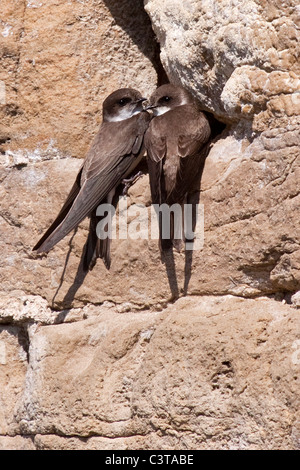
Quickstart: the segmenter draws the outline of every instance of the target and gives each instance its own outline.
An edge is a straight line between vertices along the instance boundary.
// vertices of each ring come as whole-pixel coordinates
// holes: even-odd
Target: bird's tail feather
[[[92,213],[90,219],[89,232],[88,237],[86,243],[84,247],[83,264],[83,270],[86,272],[93,269],[95,265],[98,258],[102,258],[105,266],[108,270],[110,269],[111,261],[110,249],[111,241],[109,237],[104,239],[100,239],[97,234],[97,226],[100,221],[103,217],[96,216],[96,208]],[[103,228],[107,233],[107,225]]]
[[[34,251],[43,252],[43,245],[50,240],[52,234],[65,218],[69,212],[71,208],[73,203],[77,196],[80,190],[80,182],[81,174],[82,170],[80,170],[73,185],[67,198],[64,204],[59,213],[54,221],[42,237],[36,244],[33,249]]]
[[[98,255],[103,261],[105,266],[109,271],[111,264],[111,256],[110,252],[111,240],[109,237],[103,240],[99,240]]]
[[[164,236],[163,224],[165,223],[163,220],[162,213],[159,214],[160,218],[159,219],[159,244],[161,251],[165,251],[171,249],[173,246],[179,253],[182,247],[182,226],[181,219],[174,217],[174,213],[172,212],[170,213],[168,237]]]

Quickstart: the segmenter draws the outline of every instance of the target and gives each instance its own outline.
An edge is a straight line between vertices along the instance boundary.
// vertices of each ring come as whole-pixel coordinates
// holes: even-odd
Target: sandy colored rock
[[[39,151],[49,156],[47,149],[49,145],[59,149],[64,154],[83,158],[101,121],[101,107],[103,99],[115,89],[128,86],[136,87],[144,93],[154,89],[157,79],[154,63],[157,48],[149,20],[141,5],[135,1],[119,0],[117,10],[112,1],[96,0],[92,2],[81,2],[74,0],[66,2],[52,0],[45,2],[36,1],[24,2],[19,0],[12,5],[10,1],[4,0],[1,4],[0,38],[1,60],[3,67],[0,71],[0,79],[6,86],[6,105],[1,107],[0,116],[1,124],[0,133],[2,148],[9,152],[17,152],[21,149],[27,151]]]
[[[299,63],[297,59],[299,39],[299,32],[296,25],[299,19],[298,4],[296,0],[288,3],[265,1],[245,0],[241,1],[229,0],[197,2],[192,0],[182,2],[178,0],[144,0],[145,8],[149,15],[161,46],[161,59],[171,81],[182,84],[196,93],[206,109],[213,112],[226,122],[230,122],[242,119],[252,119],[256,113],[255,126],[261,127],[261,121],[268,119],[268,125],[276,125],[274,119],[275,107],[280,107],[279,102],[284,97],[286,104],[285,109],[277,109],[281,112],[290,115],[299,113],[299,89]]]
[[[43,448],[98,448],[126,448],[133,449],[138,447],[160,449],[169,445],[177,449],[291,449],[299,447],[299,430],[297,422],[299,410],[299,325],[297,310],[271,299],[249,300],[227,296],[184,298],[160,313],[107,313],[78,322],[30,328],[29,368],[21,403],[16,414],[16,420],[23,433],[37,435],[38,445]],[[90,438],[83,444],[76,444],[76,436]]]
[[[13,68],[9,80],[3,75],[7,90],[7,105],[2,109],[5,114],[11,101],[23,111],[3,120],[15,134],[3,146],[1,177],[1,291],[10,296],[14,289],[26,295],[40,295],[56,308],[81,307],[87,302],[100,303],[108,300],[120,304],[128,302],[142,308],[161,305],[183,293],[216,295],[229,293],[246,296],[295,292],[300,289],[299,265],[299,126],[296,113],[299,83],[297,64],[293,59],[295,51],[294,11],[284,6],[224,0],[222,5],[190,2],[157,2],[153,0],[144,3],[160,43],[162,61],[171,80],[181,83],[196,93],[207,109],[231,125],[212,146],[203,174],[200,199],[204,212],[204,247],[190,254],[177,253],[162,265],[156,240],[140,239],[112,240],[112,269],[108,273],[101,261],[85,278],[78,271],[82,250],[87,234],[87,220],[82,223],[78,231],[61,242],[47,256],[37,256],[30,250],[57,214],[77,174],[82,160],[65,155],[83,156],[99,123],[101,99],[116,86],[127,86],[129,82],[148,95],[155,86],[155,45],[150,26],[141,7],[129,2],[137,15],[129,21],[126,30],[124,15],[128,5],[125,1],[116,8],[109,2],[77,3],[50,4],[21,9],[14,22],[8,3],[5,10],[7,17],[1,39],[18,50],[18,88],[12,86]],[[144,214],[149,213],[150,197],[148,179],[146,174],[129,193],[130,223],[139,204],[145,205]],[[57,44],[48,40],[54,29],[57,34]],[[279,66],[275,59],[284,53],[285,61]]]
[[[295,293],[291,298],[292,303],[294,307],[299,308],[300,308],[300,291],[299,291]]]
[[[17,451],[22,450],[36,450],[36,447],[33,441],[34,440],[29,437],[24,437],[16,436],[14,437],[0,436],[0,450],[13,450]]]
[[[204,247],[185,257],[184,253],[175,253],[176,277],[172,259],[168,259],[166,264],[161,263],[157,240],[140,239],[112,240],[112,267],[108,273],[100,259],[93,271],[84,278],[77,273],[83,248],[87,234],[88,220],[84,221],[77,232],[71,234],[58,244],[47,256],[33,254],[32,247],[56,215],[64,200],[80,166],[79,160],[66,158],[4,169],[1,191],[2,201],[1,233],[0,238],[2,247],[1,290],[8,293],[17,289],[28,295],[40,295],[47,299],[49,306],[56,305],[60,307],[81,306],[87,302],[100,303],[108,300],[117,303],[131,302],[140,308],[162,304],[185,291],[192,294],[232,294],[250,296],[280,292],[293,293],[300,289],[299,236],[299,142],[298,131],[293,125],[287,129],[267,130],[251,142],[246,137],[236,141],[234,133],[224,134],[214,145],[206,161],[202,182],[201,202],[204,212]],[[138,204],[143,204],[150,220],[150,198],[147,174],[129,192],[128,204],[131,208],[133,216],[128,218],[128,230],[133,219],[139,215]]]
[[[0,439],[3,436],[13,436],[20,433],[20,429],[15,420],[15,412],[19,405],[20,398],[24,392],[25,381],[25,377],[27,369],[27,359],[28,341],[26,329],[19,327],[5,325],[5,326],[0,325],[0,414]],[[0,440],[0,449],[2,445],[5,447],[5,442]]]

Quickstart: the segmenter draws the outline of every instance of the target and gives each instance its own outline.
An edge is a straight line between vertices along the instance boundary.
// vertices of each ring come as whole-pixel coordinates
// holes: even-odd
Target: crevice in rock
[[[225,124],[225,123],[218,120],[214,115],[214,114],[207,111],[203,111],[206,116],[208,120],[211,127],[211,133],[212,131],[211,138],[213,140],[217,140],[226,129],[228,133],[230,126]]]
[[[211,380],[211,385],[213,390],[217,390],[220,389],[224,391],[233,390],[233,386],[232,382],[235,376],[234,369],[230,361],[226,360],[221,362],[221,364],[218,370],[212,375]]]
[[[3,145],[10,142],[10,137],[7,135],[0,137],[0,149],[1,153],[5,154],[5,152],[2,148],[1,150],[1,145]]]
[[[18,337],[18,341],[20,345],[23,349],[26,354],[27,361],[29,364],[29,351],[30,341],[27,327],[28,326],[24,325],[19,328]]]
[[[150,60],[157,74],[157,87],[169,81],[160,60],[160,46],[153,31],[150,19],[145,10],[143,0],[120,0],[117,2],[114,0],[103,0],[116,22],[129,36],[137,46],[142,53]],[[131,20],[128,22],[128,14],[123,13],[131,11]],[[153,37],[151,43],[149,41],[149,37]],[[145,31],[146,34],[141,34],[141,31]]]
[[[8,214],[3,212],[4,213],[0,213],[0,217],[9,225],[16,228],[21,228],[22,226],[22,224],[18,221],[17,221]]]
[[[275,300],[281,302],[284,300],[287,304],[291,304],[290,299],[293,293],[283,289],[279,291],[276,289],[264,289],[263,286],[261,292],[256,294],[242,295],[230,291],[214,293],[213,292],[195,293],[192,292],[187,295],[183,294],[176,298],[173,298],[167,301],[150,305],[142,306],[138,304],[131,303],[131,307],[129,311],[121,312],[123,314],[151,312],[162,312],[170,306],[175,304],[184,297],[197,297],[201,298],[210,297],[226,297],[231,296],[243,299],[245,300],[250,299],[256,300],[267,297]],[[49,306],[50,310],[58,314],[53,324],[59,324],[64,323],[68,314],[72,308],[80,310],[84,306],[72,307],[69,309],[58,310],[60,309]],[[86,302],[83,305],[97,306],[102,307],[104,303]],[[88,317],[80,319],[68,320],[68,323],[74,323],[85,320]],[[52,324],[38,322],[43,326],[51,326]],[[121,304],[116,304],[115,307],[112,307],[112,311],[117,309]],[[259,269],[255,270],[258,274]],[[240,270],[244,271],[244,268]],[[235,284],[239,286],[239,283]]]

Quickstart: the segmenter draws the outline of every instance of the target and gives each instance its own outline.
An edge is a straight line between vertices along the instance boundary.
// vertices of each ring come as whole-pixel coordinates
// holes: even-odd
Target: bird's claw
[[[138,172],[138,173],[133,176],[129,178],[125,179],[122,180],[122,184],[124,184],[124,188],[122,193],[124,195],[122,196],[127,196],[128,191],[131,186],[142,176],[143,176],[143,172],[141,171]]]

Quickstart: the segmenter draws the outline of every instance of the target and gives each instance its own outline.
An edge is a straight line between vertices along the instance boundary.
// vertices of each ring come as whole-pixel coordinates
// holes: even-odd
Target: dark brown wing
[[[82,174],[81,185],[96,175],[104,174],[108,174],[117,166],[124,156],[131,155],[133,160],[135,156],[140,153],[144,135],[147,128],[150,117],[148,113],[144,112],[136,115],[129,119],[117,122],[103,122],[98,133],[94,139],[85,160]]]
[[[175,183],[171,191],[167,193],[167,198],[166,202],[171,205],[175,203],[182,203],[185,196],[192,188],[195,182],[199,177],[203,167],[206,154],[205,149],[210,137],[210,127],[207,119],[204,114],[189,106],[183,106],[184,110],[181,116],[181,126],[177,126],[177,146],[171,148],[173,152],[177,152],[179,159],[179,166],[177,171]],[[175,129],[175,121],[174,126]]]
[[[209,150],[210,142],[207,142],[199,148],[197,153],[189,156],[180,160],[180,167],[177,173],[176,182],[171,192],[167,194],[166,200],[167,204],[171,205],[175,203],[182,203],[185,197],[188,193],[193,191],[197,186],[197,181],[199,181],[204,166],[205,160]]]
[[[82,171],[82,167],[79,172],[67,198],[64,204],[55,220],[34,247],[33,250],[37,250],[51,234],[65,218],[71,207],[80,190],[80,183]]]
[[[145,145],[147,150],[148,156],[150,160],[156,163],[160,162],[166,155],[167,148],[166,139],[166,135],[160,135],[160,130],[158,125],[154,125],[146,131],[145,140]],[[154,119],[151,124],[156,122]]]
[[[151,122],[149,127],[145,135],[145,145],[147,152],[147,163],[149,174],[150,186],[152,202],[154,204],[161,204],[163,199],[164,187],[163,175],[162,171],[163,167],[163,160],[166,155],[167,148],[166,141],[166,137],[161,129],[157,118],[154,118]]]
[[[209,139],[210,135],[210,127],[207,118],[192,105],[185,105],[174,109],[152,120],[145,136],[145,144],[147,151],[147,158],[149,173],[152,198],[152,202],[157,203],[161,203],[166,202],[170,204],[181,200],[188,191],[192,180],[196,178],[203,159],[202,151]],[[169,177],[164,170],[165,162],[168,159],[178,160],[178,167],[176,181],[173,186],[172,191],[166,192],[164,180]]]
[[[83,166],[80,182],[80,190],[64,219],[43,243],[39,244],[38,252],[48,251],[63,238],[83,220],[107,195],[115,186],[117,186],[138,161],[137,157],[139,156],[142,150],[143,136],[147,128],[150,117],[147,113],[141,113],[125,121],[105,123],[102,124],[99,131],[92,144]]]
[[[105,266],[109,271],[111,263],[110,246],[111,241],[109,237],[102,239],[98,238],[97,233],[97,226],[103,217],[98,217],[96,214],[97,207],[92,212],[90,218],[89,233],[84,247],[83,266],[84,271],[92,270],[95,265],[98,258],[102,258]]]

